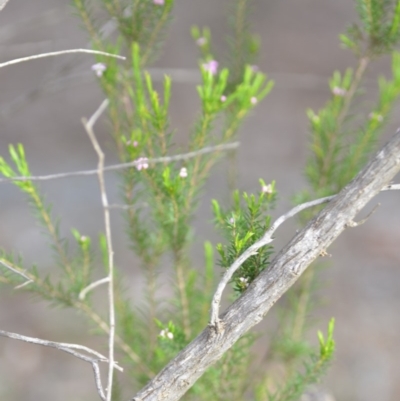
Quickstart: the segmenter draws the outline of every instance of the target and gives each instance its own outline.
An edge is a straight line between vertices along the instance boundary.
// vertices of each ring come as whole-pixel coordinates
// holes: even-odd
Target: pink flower
[[[336,86],[332,89],[332,93],[336,96],[340,96],[342,97],[346,95],[346,90],[344,88],[336,87]]]
[[[225,102],[227,99],[227,97],[223,95],[222,95],[220,99],[222,101],[220,102]]]
[[[133,141],[133,142],[130,140],[129,139],[126,143],[126,145],[136,147],[138,146],[138,142],[137,141]]]
[[[253,105],[257,104],[258,101],[256,97],[252,97],[250,100]]]
[[[153,3],[157,5],[164,5],[165,3],[165,1],[163,0],[153,0]]]
[[[264,193],[271,194],[273,193],[273,189],[271,184],[267,184],[269,185],[263,185],[262,188],[262,192]]]
[[[144,157],[142,157],[136,160],[136,166],[137,170],[139,171],[143,169],[147,169],[149,166],[148,162],[148,158]]]
[[[106,65],[103,63],[97,63],[93,65],[92,65],[91,69],[93,70],[98,77],[101,77],[106,69]]]
[[[182,167],[180,171],[179,176],[182,178],[186,178],[188,175],[187,169],[184,167]]]
[[[207,42],[207,39],[203,37],[199,37],[201,38],[198,38],[196,42],[199,47],[200,47],[204,46]]]
[[[215,60],[211,60],[208,62],[203,64],[203,67],[206,71],[211,72],[212,76],[213,75],[217,74],[218,68],[219,63]]]

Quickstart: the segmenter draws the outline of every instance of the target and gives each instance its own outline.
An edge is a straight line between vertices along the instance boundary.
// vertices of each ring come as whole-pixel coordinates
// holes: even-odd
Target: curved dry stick
[[[11,60],[0,64],[0,68],[6,67],[12,65],[24,62],[38,59],[43,58],[52,57],[66,54],[77,53],[83,53],[101,55],[109,57],[117,58],[123,60],[127,57],[122,56],[101,51],[94,50],[88,49],[68,49],[70,50],[65,50],[38,54],[21,58]]]
[[[400,129],[391,140],[345,188],[281,250],[271,263],[269,268],[265,270],[253,281],[245,292],[220,317],[219,330],[214,326],[208,326],[152,380],[131,399],[135,401],[178,401],[183,395],[205,371],[208,367],[214,363],[245,333],[262,320],[272,306],[296,281],[305,270],[342,232],[364,206],[390,182],[400,169]]]
[[[100,397],[103,401],[106,401],[106,398],[101,381],[99,362],[108,362],[109,360],[104,356],[96,351],[84,346],[78,344],[62,343],[50,341],[22,335],[15,333],[0,330],[0,336],[1,336],[29,343],[55,348],[72,355],[91,364],[94,372],[95,381],[97,390]],[[95,357],[85,355],[80,352],[75,351],[77,350],[84,351],[91,355]],[[114,367],[121,371],[124,370],[114,362]]]

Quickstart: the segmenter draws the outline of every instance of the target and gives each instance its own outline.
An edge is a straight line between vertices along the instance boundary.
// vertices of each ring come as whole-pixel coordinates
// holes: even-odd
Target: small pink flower
[[[332,90],[332,92],[335,96],[339,96],[342,97],[346,95],[346,90],[343,88],[338,87],[334,87]]]
[[[207,71],[211,73],[213,75],[217,74],[218,68],[219,63],[215,60],[211,60],[208,62],[203,64],[203,68]]]
[[[220,102],[225,102],[227,99],[227,97],[223,95],[222,95],[220,99],[222,101]]]
[[[199,47],[200,47],[204,46],[207,42],[207,39],[203,37],[199,37],[201,38],[198,38],[196,42]]]
[[[256,97],[251,97],[251,99],[250,100],[253,105],[257,104],[258,101]]]
[[[180,171],[179,176],[182,178],[186,178],[188,175],[187,169],[184,167],[182,167]]]
[[[92,65],[91,69],[93,70],[98,77],[101,77],[106,69],[106,65],[103,63],[97,63],[93,65]]]
[[[232,217],[229,219],[229,223],[232,225],[236,224],[235,223],[235,221],[234,217]]]
[[[263,185],[262,188],[262,192],[264,193],[271,194],[273,193],[273,189],[271,184],[267,184],[269,185]]]
[[[163,0],[153,0],[153,3],[157,5],[164,5],[165,3],[165,1]]]
[[[138,142],[137,141],[133,141],[133,143],[131,140],[127,140],[129,141],[126,141],[126,145],[136,147],[138,146]]]
[[[136,166],[137,170],[139,171],[143,169],[147,169],[149,166],[148,162],[148,158],[144,157],[142,157],[136,160]]]

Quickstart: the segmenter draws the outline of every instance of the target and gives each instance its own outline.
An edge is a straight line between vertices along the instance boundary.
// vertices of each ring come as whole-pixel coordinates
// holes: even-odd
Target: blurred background
[[[276,216],[290,208],[292,196],[306,185],[302,172],[307,155],[308,124],[305,112],[307,108],[320,109],[329,97],[328,79],[336,68],[341,71],[356,64],[352,54],[339,47],[338,35],[355,20],[354,1],[344,0],[255,0],[252,26],[262,39],[259,67],[276,81],[273,91],[255,110],[240,131],[241,145],[238,154],[239,190],[258,191],[258,179],[276,180],[279,198]],[[336,359],[323,385],[339,401],[394,401],[400,399],[400,311],[400,193],[393,192],[379,195],[360,215],[360,219],[380,201],[381,205],[363,226],[344,232],[328,251],[332,256],[323,274],[323,303],[317,309],[319,319],[309,336],[315,338],[316,329],[325,329],[330,318],[336,317]],[[81,123],[81,117],[90,117],[103,99],[90,66],[95,62],[92,56],[80,54],[40,60],[0,69],[0,156],[7,156],[9,143],[23,143],[34,175],[96,168],[96,157]],[[58,351],[0,338],[0,400],[97,400],[91,366]],[[177,144],[184,145],[199,107],[195,89],[197,61],[197,49],[190,35],[191,25],[209,26],[217,49],[223,51],[227,32],[226,14],[229,0],[176,0],[174,17],[162,56],[155,65],[159,72],[181,69],[174,72],[171,117]],[[11,0],[0,14],[0,62],[41,52],[88,47],[88,38],[67,0]],[[80,343],[102,350],[103,345],[100,339],[88,332],[83,320],[73,312],[51,308],[25,294],[1,288],[0,297],[0,329],[55,341]],[[20,252],[27,266],[35,264],[46,273],[54,269],[49,248],[23,196],[14,186],[0,182],[0,246],[6,250]],[[94,176],[48,181],[41,186],[56,215],[60,217],[60,231],[69,238],[71,226],[95,238],[104,227],[97,180]],[[228,200],[225,165],[221,164],[213,173],[204,193],[195,224],[196,238],[192,255],[202,267],[202,243],[207,239],[217,241],[211,222],[210,199]],[[116,262],[127,275],[133,298],[140,296],[141,281],[135,261],[127,249],[122,220],[117,210],[112,215]],[[380,74],[389,76],[390,59],[373,64],[366,87],[372,101],[375,93],[374,79]],[[96,131],[107,153],[106,164],[116,163],[103,119]],[[276,233],[277,250],[292,237],[296,228],[295,222],[289,222]],[[107,182],[112,202],[119,201],[115,175],[108,174]],[[398,108],[383,139],[388,139],[400,124],[400,114]],[[268,315],[257,330],[264,330],[270,320]]]

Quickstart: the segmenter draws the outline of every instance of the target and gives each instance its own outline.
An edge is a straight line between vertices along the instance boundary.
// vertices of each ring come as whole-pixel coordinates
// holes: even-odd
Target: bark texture
[[[322,253],[326,251],[329,246],[342,232],[346,227],[354,225],[353,220],[361,209],[391,181],[400,169],[400,128],[387,145],[377,153],[364,169],[302,230],[285,246],[273,260],[269,268],[260,274],[243,294],[221,315],[218,327],[208,326],[153,379],[139,392],[133,397],[131,401],[168,401],[179,400],[183,395],[205,371],[208,367],[218,360],[241,336],[262,320],[273,305],[295,282],[310,264]]]

